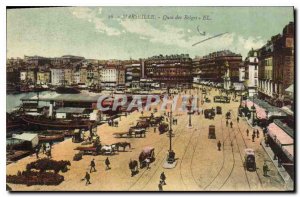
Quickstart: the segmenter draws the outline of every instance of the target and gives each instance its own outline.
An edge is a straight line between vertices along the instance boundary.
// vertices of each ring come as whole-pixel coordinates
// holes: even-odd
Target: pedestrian
[[[249,130],[248,129],[246,130],[247,136],[249,136]]]
[[[50,149],[52,149],[53,143],[51,140],[49,143]]]
[[[90,175],[87,171],[84,179],[86,180],[86,185],[91,184],[90,179]]]
[[[94,173],[95,171],[96,173],[95,164],[94,158],[90,163],[90,173],[91,173],[93,169]]]
[[[221,142],[219,140],[217,144],[218,150],[219,151],[221,151]]]
[[[146,165],[147,169],[150,169],[150,158],[147,157],[145,160]]]
[[[156,127],[154,127],[154,133],[156,133]]]
[[[158,187],[159,191],[163,191],[163,183],[162,185],[161,180],[158,185]]]
[[[239,124],[239,117],[237,117],[237,121]]]
[[[256,135],[257,133],[257,138],[259,138],[259,130],[257,128]]]
[[[233,124],[231,121],[230,123],[231,129],[233,125]]]
[[[254,142],[255,138],[255,134],[252,134],[252,142]]]
[[[265,139],[265,143],[266,147],[269,147],[268,136],[266,135],[264,139]]]
[[[166,181],[166,177],[163,171],[160,176],[160,179],[163,185],[166,185],[165,179]]]
[[[264,162],[263,168],[263,172],[264,176],[268,176],[267,173],[269,170],[268,166],[266,162]]]
[[[106,169],[107,170],[111,169],[109,165],[110,165],[110,160],[109,162],[108,156],[105,161]]]
[[[226,120],[226,127],[228,127],[228,120]]]

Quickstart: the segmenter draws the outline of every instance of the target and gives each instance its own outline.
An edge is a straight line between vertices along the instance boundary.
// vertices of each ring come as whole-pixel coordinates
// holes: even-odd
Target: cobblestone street
[[[164,169],[163,164],[166,158],[169,147],[169,139],[166,133],[161,135],[157,132],[154,132],[154,128],[149,128],[145,138],[114,138],[113,133],[117,132],[128,131],[129,127],[133,125],[141,114],[135,111],[126,117],[122,116],[119,122],[119,127],[109,127],[107,123],[98,127],[97,131],[100,136],[101,144],[109,144],[121,141],[125,141],[130,142],[132,147],[124,152],[119,152],[115,155],[109,157],[111,164],[111,170],[105,170],[105,166],[104,161],[107,156],[100,155],[96,156],[85,155],[81,161],[73,161],[73,156],[77,151],[73,149],[80,145],[75,144],[69,139],[54,146],[52,153],[54,160],[71,160],[70,170],[62,174],[66,178],[59,186],[32,186],[8,184],[13,190],[50,191],[58,191],[62,190],[73,191],[95,190],[100,191],[138,191],[142,190],[147,191],[158,191],[158,184],[160,179],[160,175],[163,171],[166,176],[166,185],[163,186],[163,191],[255,191],[284,190],[284,183],[270,159],[260,144],[263,138],[262,131],[260,136],[253,143],[251,139],[252,129],[242,117],[238,123],[236,119],[239,102],[232,102],[229,104],[213,103],[205,103],[199,106],[204,109],[220,106],[222,107],[222,115],[216,115],[214,120],[206,119],[201,113],[192,115],[192,128],[188,128],[189,116],[185,113],[173,113],[174,117],[178,119],[178,124],[173,126],[174,139],[172,139],[173,149],[176,154],[177,164],[175,168],[171,169]],[[151,146],[155,148],[155,161],[150,165],[150,169],[139,169],[139,173],[132,178],[128,166],[129,160],[133,159],[137,160],[142,148],[147,146]],[[257,170],[252,173],[244,169],[244,148],[253,148],[255,151]],[[27,164],[37,159],[32,155],[7,166],[7,174],[15,174],[20,170],[25,170]],[[91,173],[91,185],[85,186],[83,179],[86,171],[89,171],[89,166],[90,162],[94,157],[97,171]],[[208,129],[209,125],[215,125],[216,129],[216,139],[208,139]],[[232,117],[233,129],[226,125],[225,113],[231,111]],[[266,160],[270,170],[267,177],[263,176],[263,172],[262,167]],[[213,89],[208,97],[212,100],[214,95],[218,94]],[[222,144],[221,151],[217,150],[217,142],[220,140]],[[247,136],[245,129],[249,129],[251,135]],[[150,112],[145,112],[144,115],[150,115]],[[190,94],[198,94],[195,90]],[[160,111],[154,114],[159,115]]]

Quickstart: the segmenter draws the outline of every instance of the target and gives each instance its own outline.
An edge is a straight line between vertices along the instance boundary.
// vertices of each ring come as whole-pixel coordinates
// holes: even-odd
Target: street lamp
[[[252,99],[253,104],[251,108],[252,108],[252,116],[253,114],[252,120],[252,124],[254,127],[254,116],[255,110],[254,101],[254,94],[252,98],[253,98],[253,101]]]
[[[173,163],[175,160],[175,153],[172,149],[172,137],[174,137],[173,133],[171,132],[173,131],[172,128],[172,106],[171,104],[170,116],[169,125],[170,123],[169,136],[169,149],[167,157],[167,162],[169,163]]]

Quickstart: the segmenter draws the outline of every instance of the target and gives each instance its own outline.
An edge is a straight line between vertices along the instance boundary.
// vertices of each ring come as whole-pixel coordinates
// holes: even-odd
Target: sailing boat
[[[56,88],[55,91],[60,94],[79,94],[80,92],[80,90],[74,87],[68,86],[65,85],[66,82],[65,77],[65,69],[63,73],[63,78],[62,85]]]

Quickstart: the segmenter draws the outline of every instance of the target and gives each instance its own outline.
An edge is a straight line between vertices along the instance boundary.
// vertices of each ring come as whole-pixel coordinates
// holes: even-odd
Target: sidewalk
[[[288,190],[294,190],[294,182],[284,168],[285,167],[278,167],[278,160],[273,160],[274,154],[270,147],[267,147],[264,141],[265,140],[262,140],[261,145],[270,158],[270,159],[273,163],[276,168],[277,168],[278,172],[284,181],[285,183],[285,189]]]

